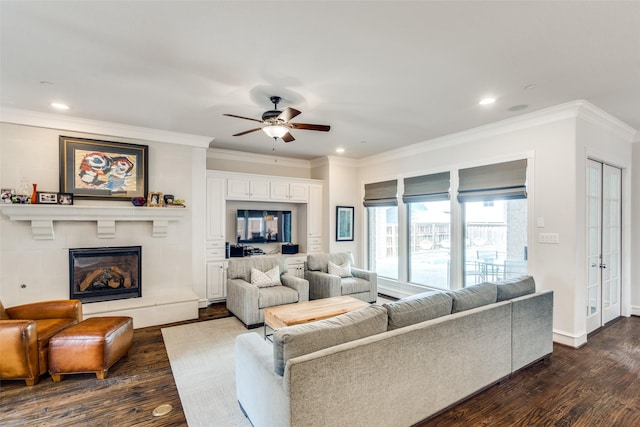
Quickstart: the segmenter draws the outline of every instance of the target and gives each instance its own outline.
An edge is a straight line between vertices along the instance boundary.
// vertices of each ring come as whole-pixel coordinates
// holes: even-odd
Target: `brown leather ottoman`
[[[104,379],[109,368],[123,356],[126,356],[131,346],[133,338],[133,321],[131,317],[100,317],[90,318],[62,331],[51,338],[49,344],[49,372],[54,381],[61,381],[62,374],[83,373],[95,373],[98,379]]]

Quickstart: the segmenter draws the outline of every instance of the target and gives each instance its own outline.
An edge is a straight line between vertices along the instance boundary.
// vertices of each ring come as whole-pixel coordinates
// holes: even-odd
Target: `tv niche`
[[[251,244],[264,243],[291,242],[291,238],[292,218],[291,211],[269,210],[237,210],[237,216],[236,229],[237,243],[246,243]]]

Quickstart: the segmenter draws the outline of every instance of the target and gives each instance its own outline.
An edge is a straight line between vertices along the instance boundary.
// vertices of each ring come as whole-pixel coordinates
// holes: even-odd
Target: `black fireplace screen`
[[[80,299],[83,302],[92,302],[141,297],[141,246],[132,246],[130,247],[110,247],[69,249],[70,299]]]

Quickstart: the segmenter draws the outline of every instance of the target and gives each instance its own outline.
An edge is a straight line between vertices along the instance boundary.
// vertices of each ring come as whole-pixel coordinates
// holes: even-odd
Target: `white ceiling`
[[[212,147],[307,159],[333,154],[337,146],[346,148],[345,157],[360,158],[573,100],[584,99],[640,130],[640,1],[411,1],[289,1],[0,1],[0,99],[2,106],[52,113],[48,103],[55,100],[72,106],[64,115],[213,137]],[[272,107],[268,99],[272,94],[284,97],[280,108],[294,107],[303,113],[292,121],[332,125],[329,133],[301,130],[291,131],[297,141],[287,144],[273,141],[261,131],[234,138],[232,134],[256,127],[257,123],[223,116],[227,113],[256,118]],[[479,106],[478,101],[487,95],[498,98],[492,106]],[[514,112],[509,109],[523,104],[529,107]]]

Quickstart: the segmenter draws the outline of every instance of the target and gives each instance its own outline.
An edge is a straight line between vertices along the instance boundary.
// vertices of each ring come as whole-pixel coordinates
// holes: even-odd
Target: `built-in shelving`
[[[115,238],[116,228],[116,223],[126,221],[139,221],[153,222],[152,237],[167,237],[169,222],[181,220],[187,213],[187,208],[177,208],[120,206],[116,207],[106,206],[61,206],[6,204],[0,206],[0,211],[12,221],[30,221],[34,240],[51,240],[55,239],[53,223],[57,221],[69,222],[78,221],[87,221],[96,222],[97,237],[103,239]]]

